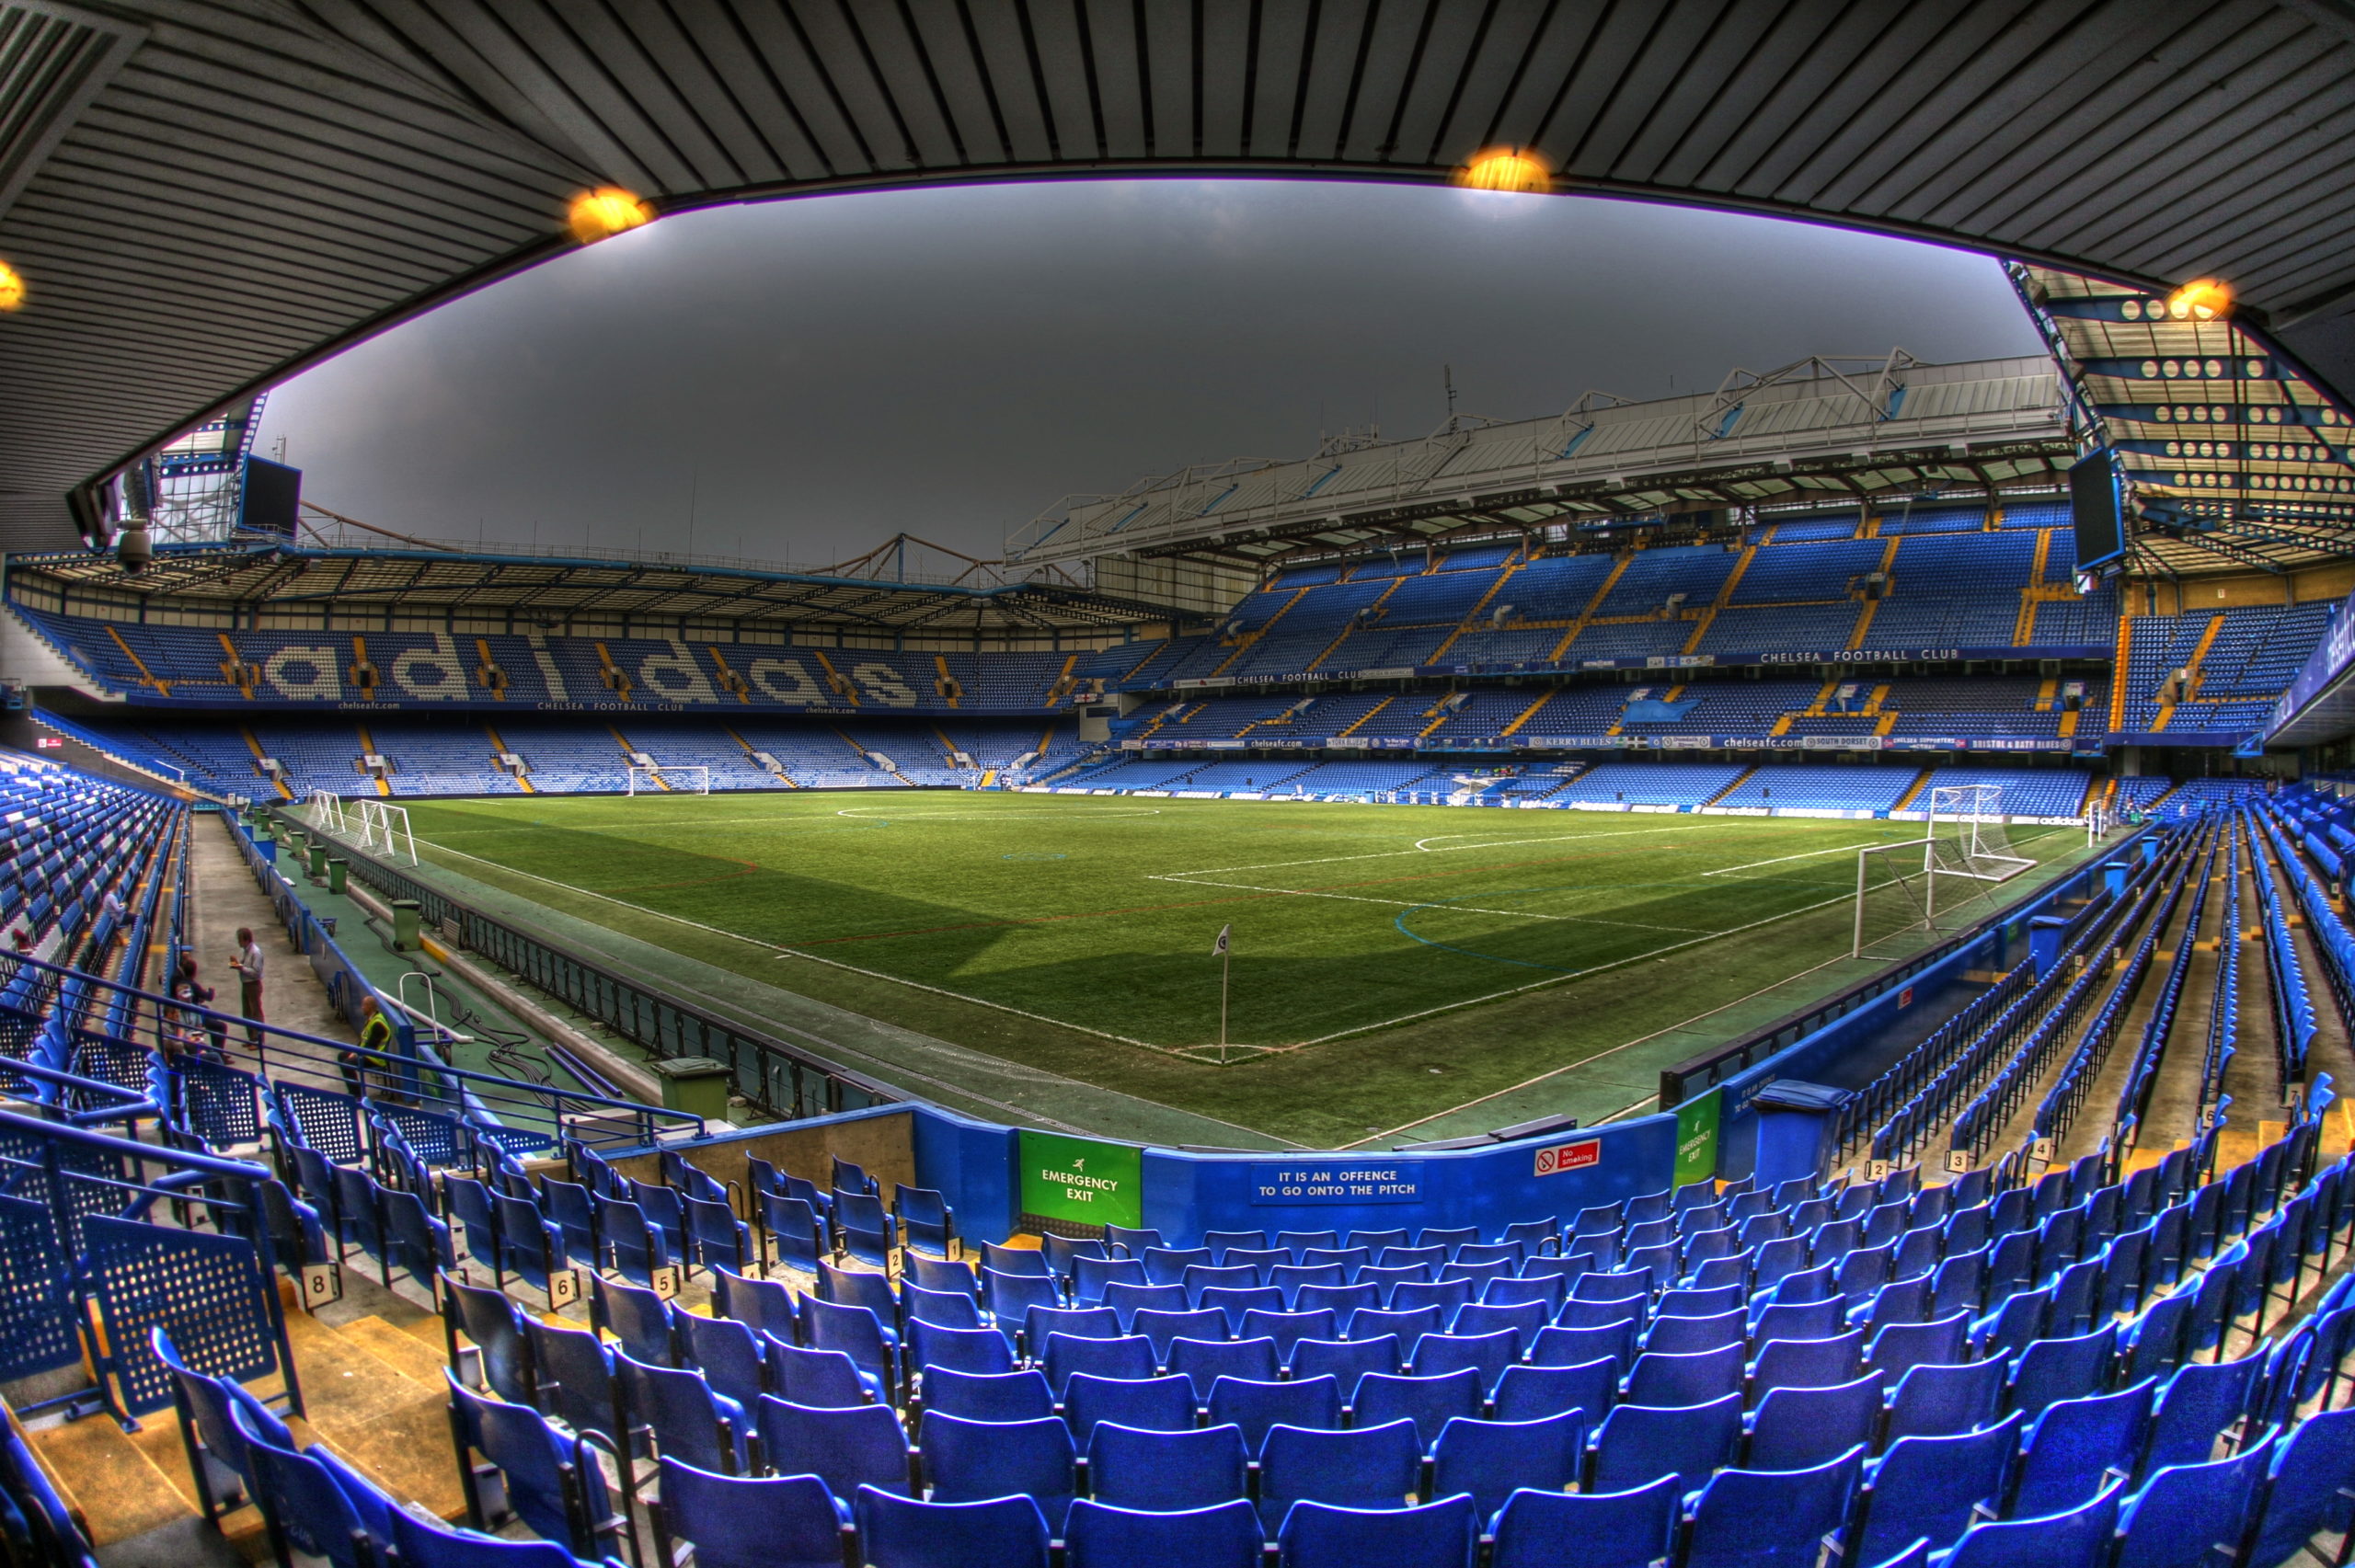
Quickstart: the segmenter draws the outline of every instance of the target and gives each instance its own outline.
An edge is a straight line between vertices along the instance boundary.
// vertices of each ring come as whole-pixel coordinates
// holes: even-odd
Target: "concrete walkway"
[[[196,817],[192,828],[188,946],[199,960],[201,982],[215,989],[214,1008],[226,1013],[239,1012],[239,978],[229,963],[237,950],[236,930],[250,927],[265,955],[265,1022],[281,1027],[347,1041],[356,1036],[331,1007],[326,989],[304,956],[294,948],[270,898],[260,888],[235,841],[236,829],[219,813],[202,812]],[[242,1044],[242,1033],[232,1028],[232,1047]]]

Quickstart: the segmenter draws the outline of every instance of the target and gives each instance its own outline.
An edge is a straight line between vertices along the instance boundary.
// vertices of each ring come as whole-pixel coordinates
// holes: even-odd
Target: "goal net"
[[[1852,956],[1860,957],[1874,944],[1904,932],[1936,933],[1942,920],[1956,925],[1977,916],[1976,903],[2001,884],[2026,872],[2038,863],[2015,852],[2003,809],[2003,786],[1990,783],[1934,787],[1926,796],[1924,834],[1919,839],[1859,850]]]
[[[707,795],[709,791],[709,768],[702,765],[664,765],[648,766],[632,764],[627,770],[627,791],[628,795],[672,793]]]
[[[419,862],[407,808],[378,800],[362,798],[353,803],[346,815],[347,827],[342,836],[354,841],[362,852],[375,853],[414,865]]]

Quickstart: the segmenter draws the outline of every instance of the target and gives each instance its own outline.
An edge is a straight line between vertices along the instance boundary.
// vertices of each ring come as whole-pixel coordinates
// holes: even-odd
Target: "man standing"
[[[249,1044],[258,1052],[262,1043],[262,1034],[257,1025],[264,1022],[263,995],[265,956],[256,944],[254,933],[250,928],[237,928],[238,953],[231,961],[231,967],[238,973],[241,982],[241,1013],[249,1023],[247,1036]]]

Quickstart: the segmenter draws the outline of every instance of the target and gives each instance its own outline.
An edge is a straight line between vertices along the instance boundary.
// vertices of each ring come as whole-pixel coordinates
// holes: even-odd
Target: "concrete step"
[[[439,1321],[418,1310],[405,1324],[368,1312],[338,1325],[293,1309],[290,1299],[287,1326],[308,1415],[288,1421],[298,1444],[322,1443],[397,1499],[420,1504],[444,1517],[459,1517],[464,1505],[447,1425],[442,1379],[443,1351]],[[102,1414],[35,1430],[28,1436],[109,1564],[189,1562],[193,1542],[209,1541],[251,1562],[267,1556],[266,1528],[258,1509],[245,1505],[224,1515],[218,1538],[204,1528],[176,1413],[167,1409],[144,1417],[134,1434]],[[248,1386],[277,1408],[283,1382],[273,1376]]]

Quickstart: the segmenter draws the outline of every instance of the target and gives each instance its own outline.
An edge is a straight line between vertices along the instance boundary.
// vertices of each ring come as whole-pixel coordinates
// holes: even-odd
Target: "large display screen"
[[[2120,559],[2125,554],[2124,501],[2120,476],[2108,452],[2098,451],[2076,463],[2070,470],[2070,480],[2076,572],[2082,574]]]
[[[240,531],[264,532],[291,541],[295,537],[301,470],[254,457],[245,461],[238,524]]]

